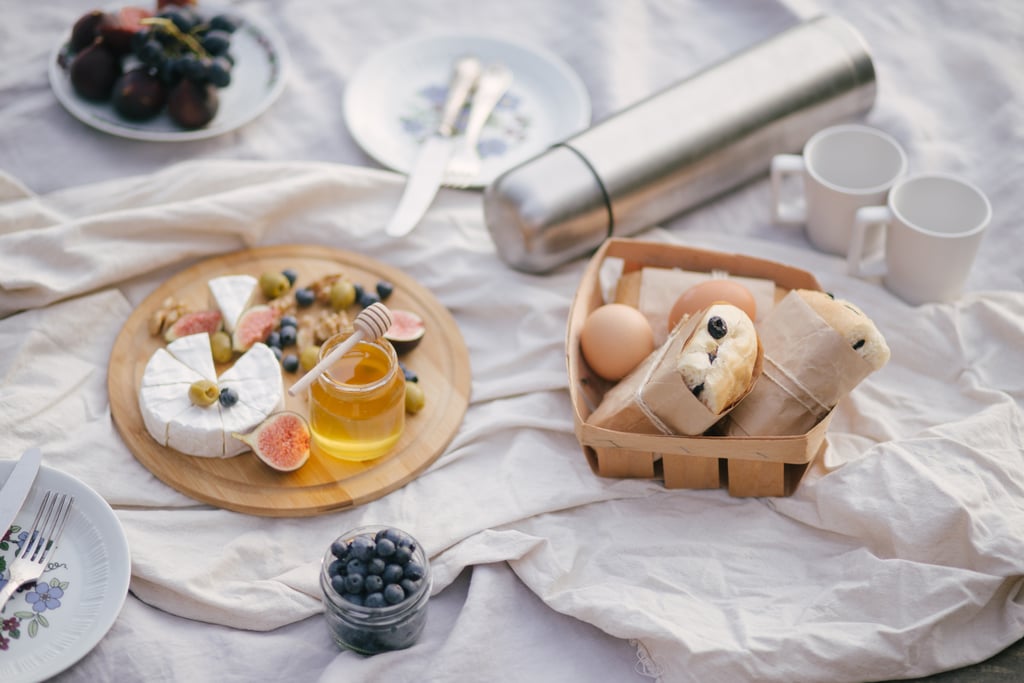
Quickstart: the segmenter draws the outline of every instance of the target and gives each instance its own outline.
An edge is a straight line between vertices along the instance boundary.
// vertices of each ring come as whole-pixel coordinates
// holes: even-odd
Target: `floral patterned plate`
[[[502,62],[512,70],[514,82],[486,124],[478,148],[484,165],[472,187],[483,187],[505,171],[590,125],[591,103],[583,83],[567,64],[551,52],[507,40],[477,35],[444,34],[419,38],[388,47],[367,59],[351,77],[345,89],[344,116],[351,135],[364,151],[383,165],[406,174],[410,170],[420,143],[438,127],[453,61],[464,54],[475,54],[483,63]]]
[[[20,514],[0,538],[0,587],[9,579],[14,554],[27,535],[26,525],[30,524],[46,490],[66,492],[74,496],[75,502],[60,542],[40,580],[17,591],[0,614],[0,681],[7,682],[42,680],[53,676],[75,663],[92,649],[112,626],[126,599],[130,576],[130,557],[126,538],[118,519],[104,500],[85,484],[62,472],[43,466]],[[6,481],[15,461],[0,461],[0,481]]]

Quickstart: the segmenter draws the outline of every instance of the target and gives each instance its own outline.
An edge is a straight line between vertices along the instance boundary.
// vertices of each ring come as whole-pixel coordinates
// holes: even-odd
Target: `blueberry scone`
[[[742,397],[751,385],[758,352],[758,337],[753,323],[745,312],[733,305],[721,303],[712,305],[704,312],[702,320],[680,351],[676,367],[690,391],[714,414],[721,414]]]

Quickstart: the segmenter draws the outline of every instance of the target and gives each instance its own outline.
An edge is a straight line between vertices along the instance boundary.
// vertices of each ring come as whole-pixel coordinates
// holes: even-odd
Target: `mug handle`
[[[780,154],[772,158],[770,168],[772,203],[772,218],[774,223],[781,225],[800,225],[806,222],[806,204],[802,197],[792,202],[782,202],[782,185],[787,177],[795,175],[802,175],[804,168],[804,161],[800,155]]]
[[[892,220],[893,214],[887,206],[868,206],[857,210],[850,238],[847,260],[849,274],[863,278],[877,277],[884,276],[886,272],[884,254],[869,261],[865,262],[863,258],[864,245],[866,241],[868,230],[876,229],[884,231]]]

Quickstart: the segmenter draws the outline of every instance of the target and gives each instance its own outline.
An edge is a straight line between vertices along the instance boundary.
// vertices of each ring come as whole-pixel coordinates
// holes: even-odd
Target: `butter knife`
[[[41,464],[41,451],[34,447],[26,450],[12,470],[6,481],[0,489],[0,539],[7,532],[21,508],[35,480]]]
[[[481,72],[481,62],[475,57],[467,56],[459,59],[455,63],[440,123],[435,133],[423,143],[418,153],[399,204],[385,230],[388,235],[398,237],[409,233],[418,223],[433,200],[443,181],[446,166],[453,150],[456,119],[468,98]]]

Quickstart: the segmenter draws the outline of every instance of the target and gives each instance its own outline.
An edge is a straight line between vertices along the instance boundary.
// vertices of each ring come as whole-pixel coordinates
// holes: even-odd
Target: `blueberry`
[[[346,574],[356,574],[365,575],[366,571],[366,564],[360,559],[354,558],[347,561],[346,566]]]
[[[364,562],[371,560],[374,554],[375,544],[372,538],[368,536],[361,535],[354,538],[350,545],[350,551],[352,556]]]
[[[361,593],[363,589],[364,577],[362,574],[348,574],[345,578],[344,585],[347,592],[352,593]]]
[[[297,371],[300,365],[299,358],[294,354],[290,354],[283,356],[281,362],[283,369],[288,372],[293,373]]]
[[[300,288],[295,291],[295,297],[297,305],[303,308],[311,306],[316,301],[316,296],[312,289],[306,288]]]
[[[367,562],[367,573],[377,575],[383,574],[386,566],[386,562],[382,558],[376,557]]]
[[[282,351],[279,347],[271,346],[268,348],[270,348],[278,362],[282,362],[283,355]]]
[[[292,315],[285,315],[280,319],[279,327],[286,327],[288,326],[297,328],[298,324],[297,318]]]
[[[423,578],[425,571],[423,566],[413,561],[411,561],[405,565],[403,572],[403,577],[414,581],[418,581]]]
[[[343,574],[344,570],[344,563],[341,559],[336,559],[330,563],[327,570],[328,574],[331,578]]]
[[[407,578],[402,580],[399,584],[403,589],[406,595],[409,596],[413,595],[420,587],[420,581],[414,581]]]
[[[348,593],[346,592],[341,594],[344,599],[350,603],[360,606],[365,604],[363,595],[359,593]]]
[[[398,529],[392,528],[388,528],[383,531],[383,537],[387,538],[398,545],[403,541],[407,540],[408,536]]]
[[[704,388],[704,383],[701,383],[694,387],[691,390],[694,396],[699,396],[702,392]]]
[[[385,569],[382,578],[386,584],[397,584],[404,576],[404,570],[402,566],[397,564],[388,564]]]
[[[384,597],[383,593],[379,592],[366,594],[363,605],[367,607],[383,607],[387,604]]]
[[[297,328],[294,326],[287,325],[289,326],[282,326],[278,332],[281,346],[283,348],[291,346],[296,343],[297,335]]]
[[[349,546],[347,542],[338,538],[331,545],[331,553],[336,557],[343,560],[348,554],[349,550]]]
[[[407,546],[398,546],[392,558],[392,561],[400,565],[404,565],[411,560],[413,553],[412,549]]]
[[[363,584],[364,590],[368,593],[381,592],[385,586],[383,580],[380,575],[370,574],[365,577]]]
[[[223,407],[232,407],[237,403],[239,398],[237,392],[233,389],[229,387],[225,387],[220,392],[218,400]]]
[[[344,595],[346,591],[345,590],[345,577],[341,575],[335,575],[331,577],[331,585],[333,590],[340,595]]]
[[[394,291],[394,286],[390,282],[381,280],[376,285],[376,290],[381,301],[385,301]]]
[[[379,558],[387,558],[395,554],[396,546],[394,542],[386,538],[383,538],[377,542],[376,549],[376,553]]]
[[[356,299],[357,301],[364,295],[365,291],[362,285],[358,283],[354,283],[353,288],[355,292]]]
[[[274,348],[281,349],[282,347],[281,339],[279,331],[271,331],[268,335],[264,342],[268,346]]]
[[[387,603],[393,605],[402,602],[405,598],[405,592],[399,584],[396,583],[386,586],[383,592],[383,597]]]
[[[707,326],[708,332],[713,339],[720,339],[727,335],[728,329],[724,320],[718,316],[714,316],[709,319]]]
[[[404,376],[405,380],[408,382],[418,382],[418,374],[411,370],[400,361],[399,364]]]
[[[366,308],[382,300],[376,295],[364,291],[363,293],[358,295],[356,301],[361,307]]]

